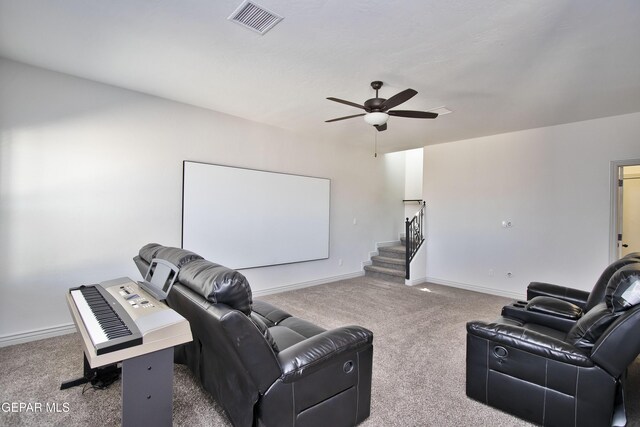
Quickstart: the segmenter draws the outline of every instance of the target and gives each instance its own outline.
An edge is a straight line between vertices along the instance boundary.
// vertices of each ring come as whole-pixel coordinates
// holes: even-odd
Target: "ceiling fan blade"
[[[377,130],[379,131],[383,131],[387,129],[387,123],[386,123],[382,125],[374,125]]]
[[[326,122],[333,122],[348,119],[356,117],[364,116],[367,113],[361,113],[363,114],[359,114],[342,117],[328,120],[324,121]]]
[[[402,91],[388,99],[382,104],[381,108],[383,111],[392,108],[405,102],[417,94],[417,92],[413,89],[407,89]]]
[[[390,116],[405,117],[410,118],[433,119],[439,116],[437,113],[420,111],[404,110],[386,111]]]
[[[365,109],[365,107],[361,105],[348,101],[332,97],[328,97],[327,99],[332,101],[344,104],[358,108],[363,109]]]

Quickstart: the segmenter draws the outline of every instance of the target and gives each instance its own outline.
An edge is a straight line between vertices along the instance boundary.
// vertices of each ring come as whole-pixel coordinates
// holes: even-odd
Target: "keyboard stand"
[[[87,358],[83,352],[84,363],[83,372],[83,376],[76,379],[63,382],[60,387],[60,390],[63,390],[88,383],[90,383],[94,386],[101,388],[105,387],[109,385],[120,377],[121,369],[116,364],[112,364],[96,368],[91,368]]]
[[[122,409],[122,427],[146,425],[161,426],[172,426],[173,384],[173,348],[166,349],[157,351],[122,361],[122,385],[121,389]],[[117,369],[114,364],[103,368],[91,368],[85,354],[84,359],[84,376],[61,384],[60,390],[66,389],[91,382],[93,384],[100,376],[100,370],[106,369],[112,372]]]
[[[88,383],[96,376],[97,369],[92,369],[90,366],[88,361],[86,357],[83,352],[84,363],[83,376],[74,380],[71,380],[63,382],[60,387],[60,390],[63,390]]]
[[[158,426],[172,426],[173,385],[173,360],[174,352],[172,347],[164,349],[122,361],[122,427],[147,425]]]

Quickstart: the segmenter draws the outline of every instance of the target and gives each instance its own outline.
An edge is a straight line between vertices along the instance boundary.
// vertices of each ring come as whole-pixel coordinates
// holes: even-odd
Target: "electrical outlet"
[[[338,265],[341,266],[343,265],[343,259],[339,259],[338,261]]]
[[[493,269],[489,269],[488,273],[489,277],[494,277],[494,271]]]

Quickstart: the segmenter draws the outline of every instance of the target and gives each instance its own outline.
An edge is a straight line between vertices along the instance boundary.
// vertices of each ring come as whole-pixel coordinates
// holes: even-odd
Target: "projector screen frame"
[[[327,185],[326,216],[326,255],[305,259],[272,263],[267,263],[256,265],[237,267],[229,265],[227,267],[239,270],[246,270],[251,269],[285,265],[324,260],[330,258],[330,254],[331,240],[330,236],[331,232],[331,179],[329,178],[283,172],[272,171],[253,168],[243,167],[189,160],[183,160],[181,223],[181,248],[188,250],[194,250],[194,248],[184,248],[185,238],[185,188],[187,168],[187,164],[194,164],[254,172],[303,178],[326,181]],[[214,258],[209,260],[218,263]],[[225,264],[221,261],[220,264]],[[202,255],[206,258],[208,256]]]

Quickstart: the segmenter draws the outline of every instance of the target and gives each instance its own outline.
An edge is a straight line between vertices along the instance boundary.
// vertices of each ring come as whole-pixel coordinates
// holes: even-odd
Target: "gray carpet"
[[[524,426],[528,423],[469,399],[465,396],[465,322],[474,319],[494,320],[508,299],[431,284],[409,287],[363,277],[267,296],[261,298],[291,313],[328,328],[357,323],[374,331],[374,354],[371,415],[361,426]],[[60,382],[80,376],[82,369],[81,347],[76,333],[0,349],[0,402],[41,403],[43,409],[14,413],[0,412],[0,425],[66,426],[79,425],[114,426],[120,424],[120,382],[105,390],[84,390],[80,387],[62,391],[58,390]],[[183,366],[176,365],[174,381],[174,426],[230,426],[221,409],[199,385]],[[632,391],[628,397],[630,425],[640,425],[639,383],[640,368],[637,360],[631,367],[629,377]],[[57,403],[59,412],[47,412],[47,403],[51,411]],[[526,399],[526,396],[513,396],[514,399]],[[420,291],[427,286],[432,292]]]

